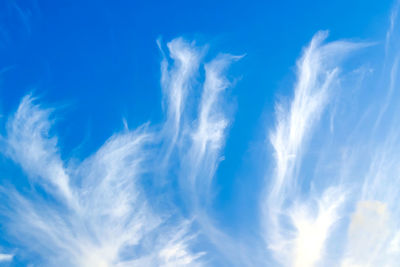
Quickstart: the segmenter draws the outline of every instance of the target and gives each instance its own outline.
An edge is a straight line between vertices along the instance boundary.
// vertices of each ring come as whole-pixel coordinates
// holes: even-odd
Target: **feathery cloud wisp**
[[[42,265],[75,266],[196,266],[202,263],[203,251],[195,252],[192,248],[200,229],[194,230],[191,223],[199,218],[197,210],[193,212],[186,218],[179,213],[179,208],[172,205],[166,210],[162,210],[155,204],[169,201],[165,196],[150,198],[143,184],[143,177],[149,174],[157,179],[160,168],[165,172],[171,169],[170,163],[171,159],[181,158],[181,183],[184,194],[193,196],[193,203],[208,196],[203,189],[209,187],[216,168],[227,122],[223,112],[219,106],[222,92],[230,85],[222,73],[235,56],[223,55],[204,65],[206,73],[198,110],[192,110],[195,115],[192,129],[184,112],[191,109],[186,104],[187,100],[193,93],[198,68],[202,66],[200,49],[180,38],[167,44],[174,65],[170,66],[165,55],[161,67],[162,76],[161,83],[165,98],[166,120],[162,127],[142,126],[132,132],[126,128],[124,132],[114,134],[92,155],[81,162],[69,163],[61,159],[56,136],[50,134],[54,117],[54,110],[43,108],[32,95],[24,97],[15,113],[8,121],[2,145],[3,152],[21,167],[35,187],[28,192],[23,193],[15,189],[2,189],[2,198],[8,207],[1,210],[6,219],[3,223],[14,243],[30,252]],[[155,165],[154,160],[162,153],[163,167]],[[206,216],[206,207],[202,211]]]
[[[298,79],[295,87],[293,100],[288,109],[279,103],[276,109],[277,115],[276,127],[269,137],[275,153],[275,170],[269,185],[262,208],[264,209],[264,224],[266,235],[265,239],[269,247],[273,252],[278,261],[287,266],[312,266],[321,258],[326,240],[329,236],[331,229],[338,217],[337,211],[343,202],[345,195],[341,188],[333,187],[328,188],[319,196],[310,196],[311,200],[304,200],[304,196],[299,189],[302,178],[298,173],[302,162],[302,157],[314,126],[320,118],[329,100],[329,96],[332,90],[337,84],[340,60],[350,52],[362,46],[361,44],[343,41],[339,41],[322,44],[328,33],[319,31],[314,37],[297,64],[297,71]]]

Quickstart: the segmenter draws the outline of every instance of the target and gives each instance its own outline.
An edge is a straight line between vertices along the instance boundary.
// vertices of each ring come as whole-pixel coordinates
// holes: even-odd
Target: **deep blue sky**
[[[233,67],[232,75],[240,73],[242,78],[233,91],[239,106],[246,107],[245,111],[237,114],[232,139],[247,139],[264,108],[271,109],[276,89],[285,94],[288,76],[301,49],[318,30],[330,29],[330,38],[371,38],[384,36],[381,25],[386,23],[392,1],[337,1],[333,2],[309,1],[114,1],[12,1],[6,0],[1,3],[0,25],[1,83],[2,111],[6,114],[15,109],[22,96],[31,91],[49,101],[73,106],[64,115],[69,125],[63,125],[62,142],[69,142],[66,147],[74,147],[82,141],[88,129],[92,134],[85,144],[88,151],[100,145],[121,123],[121,118],[125,116],[130,126],[136,126],[146,121],[160,119],[160,107],[159,64],[161,57],[156,42],[159,37],[165,42],[182,35],[201,44],[209,44],[212,50],[247,56]],[[241,152],[245,149],[245,143],[239,144]]]
[[[228,77],[234,79],[236,83],[231,93],[236,112],[224,153],[225,158],[217,172],[215,210],[224,210],[216,217],[224,217],[234,223],[243,223],[239,217],[256,213],[257,207],[246,207],[258,196],[248,193],[258,189],[259,183],[256,178],[252,184],[243,182],[243,178],[257,175],[252,158],[263,153],[258,147],[264,140],[264,129],[260,129],[260,120],[267,121],[266,127],[273,125],[273,117],[264,114],[273,114],[275,99],[280,95],[290,95],[295,77],[295,63],[303,48],[318,30],[330,30],[329,40],[344,39],[373,41],[384,39],[392,1],[364,1],[360,0],[320,1],[207,1],[56,1],[26,0],[22,1],[2,0],[0,4],[0,110],[3,120],[16,109],[22,97],[31,92],[43,102],[58,107],[57,120],[54,131],[58,133],[62,157],[83,159],[96,150],[115,132],[123,129],[123,117],[132,129],[148,121],[155,123],[162,121],[160,78],[160,63],[162,56],[155,40],[160,40],[164,44],[174,38],[182,36],[188,40],[194,40],[199,46],[208,45],[211,57],[220,52],[246,56],[231,66]]]
[[[58,126],[62,129],[60,138],[66,153],[83,143],[80,153],[90,153],[104,142],[114,131],[122,126],[122,117],[126,118],[129,125],[135,127],[147,121],[156,121],[161,119],[161,95],[159,83],[160,76],[159,65],[161,55],[156,44],[158,37],[165,42],[181,35],[202,44],[209,44],[212,50],[247,56],[239,63],[234,65],[231,74],[242,78],[233,91],[239,108],[228,143],[226,161],[221,167],[221,178],[233,176],[248,146],[244,141],[254,136],[260,115],[265,109],[272,111],[276,91],[285,95],[290,89],[295,61],[302,48],[317,31],[329,29],[331,38],[365,38],[369,40],[384,35],[382,24],[388,24],[387,18],[392,1],[294,1],[45,1],[16,1],[4,0],[0,8],[0,28],[1,88],[2,110],[5,115],[16,109],[16,105],[25,94],[32,91],[47,101],[69,106]]]

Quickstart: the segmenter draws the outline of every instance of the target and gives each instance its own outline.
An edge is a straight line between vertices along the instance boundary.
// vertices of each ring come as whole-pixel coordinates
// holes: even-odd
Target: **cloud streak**
[[[0,256],[0,262],[7,262],[12,260],[14,256],[15,255],[9,254],[5,254],[1,253]]]
[[[191,239],[186,236],[184,224],[171,227],[165,224],[164,216],[156,213],[150,208],[144,192],[139,186],[141,175],[148,171],[146,161],[150,154],[146,148],[154,138],[145,126],[133,131],[113,135],[95,154],[72,168],[66,168],[60,158],[55,137],[50,137],[49,132],[51,125],[49,120],[50,110],[41,108],[31,96],[26,96],[22,101],[17,111],[8,123],[5,141],[8,155],[23,168],[34,183],[43,188],[48,196],[42,196],[35,190],[23,195],[16,191],[5,191],[7,202],[11,208],[6,212],[8,231],[18,243],[39,256],[43,265],[84,266],[143,266],[144,262],[162,266],[177,266],[194,261],[198,256],[187,251],[187,242]],[[134,257],[121,255],[126,249],[143,251]],[[163,240],[158,229],[162,229],[163,235],[169,234],[175,237],[171,240]],[[156,239],[150,247],[143,242],[149,238]],[[55,201],[50,201],[47,197],[53,197]]]
[[[3,188],[2,195],[5,205],[2,209],[2,215],[6,218],[2,223],[6,226],[8,237],[15,244],[27,251],[43,266],[200,266],[205,252],[192,250],[200,231],[205,232],[203,227],[193,229],[194,222],[200,222],[200,213],[206,217],[208,206],[198,202],[210,196],[208,191],[219,160],[219,154],[224,142],[228,121],[221,107],[223,91],[230,85],[223,73],[231,61],[238,59],[229,55],[221,55],[208,63],[201,62],[201,48],[178,37],[167,44],[169,59],[165,54],[161,66],[161,85],[163,89],[166,119],[160,127],[146,124],[135,130],[127,130],[113,135],[91,156],[79,162],[62,160],[56,135],[51,134],[55,120],[54,109],[42,107],[31,94],[24,97],[14,115],[9,118],[6,128],[6,134],[2,139],[2,152],[20,166],[34,187],[25,192],[10,188]],[[190,200],[192,212],[184,217],[177,206],[169,204],[167,209],[158,207],[156,203],[169,202],[168,196],[150,196],[151,192],[143,185],[144,177],[175,179],[164,174],[176,166],[172,161],[178,159],[182,162],[178,178],[183,196],[192,195]],[[200,100],[192,99],[193,103],[198,102],[198,109],[191,110],[187,104],[189,97],[193,97],[195,88],[201,90]],[[199,66],[204,66],[205,78],[201,87],[196,85]],[[164,162],[160,168],[154,160],[161,157]],[[188,117],[192,111],[193,118]],[[208,228],[214,227],[208,223]]]
[[[309,139],[315,126],[320,119],[329,102],[330,95],[333,89],[338,86],[340,61],[348,54],[364,45],[345,41],[337,41],[324,44],[324,40],[327,36],[327,32],[319,32],[313,38],[310,44],[304,51],[303,55],[297,64],[297,81],[295,86],[293,99],[288,107],[278,103],[276,108],[277,120],[275,128],[270,135],[270,141],[274,150],[275,166],[275,171],[269,182],[267,192],[262,204],[264,219],[265,238],[267,246],[273,253],[278,261],[285,266],[314,266],[320,259],[324,253],[325,243],[329,237],[332,228],[339,216],[338,211],[345,199],[345,194],[341,188],[332,186],[315,196],[310,195],[307,197],[300,187],[304,180],[299,172]]]

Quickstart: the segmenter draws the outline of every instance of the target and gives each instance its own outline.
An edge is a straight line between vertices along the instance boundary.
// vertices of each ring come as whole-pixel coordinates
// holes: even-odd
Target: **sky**
[[[397,266],[400,261],[400,131],[399,104],[400,18],[398,1],[257,1],[253,0],[211,1],[91,1],[1,0],[0,5],[0,266],[70,266],[87,267],[160,266],[167,267],[184,266],[383,267]]]

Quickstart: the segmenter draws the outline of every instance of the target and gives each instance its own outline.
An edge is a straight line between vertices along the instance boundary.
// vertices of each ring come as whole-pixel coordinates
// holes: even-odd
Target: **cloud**
[[[339,217],[338,211],[345,199],[345,193],[341,187],[331,187],[313,197],[311,191],[308,197],[300,191],[300,186],[304,179],[299,172],[306,149],[306,145],[312,135],[312,131],[329,102],[331,91],[338,86],[340,62],[347,54],[365,45],[346,41],[335,41],[324,44],[323,42],[327,36],[327,32],[319,32],[313,38],[309,46],[305,49],[301,58],[297,63],[297,81],[295,86],[293,99],[288,107],[283,104],[278,104],[276,108],[276,127],[270,134],[270,140],[274,150],[275,162],[275,171],[268,181],[268,188],[261,206],[264,217],[263,221],[267,246],[273,253],[276,259],[286,266],[314,266],[323,255],[326,240],[328,239],[333,226]]]
[[[191,191],[197,190],[194,196],[200,199],[209,197],[207,193],[218,164],[220,160],[220,153],[225,141],[226,129],[228,127],[229,121],[224,107],[225,105],[223,97],[224,92],[230,85],[229,81],[223,76],[223,73],[231,62],[240,58],[232,55],[221,55],[204,66],[205,72],[205,79],[199,104],[195,123],[191,125],[186,125],[185,131],[187,139],[182,141],[188,145],[188,154],[181,156],[185,159],[183,169],[185,173],[184,176],[189,176]]]
[[[161,63],[161,85],[163,93],[163,98],[164,107],[167,119],[163,127],[164,136],[162,137],[168,140],[163,157],[167,160],[172,152],[179,136],[182,125],[182,116],[185,109],[185,105],[188,96],[192,89],[198,70],[202,53],[199,48],[196,47],[194,43],[189,43],[181,38],[177,38],[167,44],[169,56],[173,61],[172,67],[169,63],[168,58],[163,52],[163,59]],[[162,52],[160,40],[158,44]]]
[[[339,218],[339,210],[345,199],[345,197],[341,191],[336,188],[328,188],[320,198],[316,200],[316,207],[308,203],[294,204],[294,208],[290,211],[289,216],[296,231],[295,237],[293,241],[293,252],[291,266],[314,266],[324,254],[325,244],[326,240],[328,239],[334,225]]]
[[[199,47],[193,43],[189,43],[180,38],[167,44],[172,65],[164,54],[162,65],[162,76],[161,83],[163,90],[165,103],[170,103],[166,108],[167,119],[162,132],[162,137],[167,140],[166,154],[169,161],[174,161],[174,166],[178,169],[177,174],[179,182],[180,192],[190,217],[199,226],[199,231],[218,252],[224,261],[239,265],[247,265],[250,260],[244,256],[245,252],[239,253],[238,251],[245,251],[242,246],[234,244],[238,242],[228,235],[218,226],[218,222],[212,217],[213,211],[211,206],[213,201],[212,181],[219,164],[223,157],[222,152],[225,143],[227,132],[230,122],[229,103],[226,98],[228,94],[227,91],[232,85],[225,75],[231,63],[240,59],[241,57],[228,54],[220,54],[209,62],[204,62],[205,48]],[[204,70],[204,78],[198,74]]]
[[[64,168],[58,153],[57,146],[57,142],[56,138],[48,136],[51,124],[49,118],[51,111],[50,109],[42,109],[37,105],[33,104],[34,98],[29,95],[22,99],[21,104],[11,120],[7,123],[7,138],[5,139],[6,147],[6,153],[18,163],[33,178],[40,179],[42,184],[52,188],[49,190],[58,190],[58,195],[68,201],[73,201],[72,193],[69,184],[69,178]]]
[[[389,20],[389,27],[387,31],[386,32],[385,48],[385,52],[388,53],[388,51],[396,24],[397,23],[397,19],[399,7],[400,2],[399,1],[395,1],[394,7],[392,8]]]
[[[2,215],[6,218],[2,223],[6,228],[10,240],[30,253],[31,257],[39,259],[41,266],[187,266],[196,266],[200,264],[201,252],[191,252],[191,244],[195,236],[194,232],[190,233],[191,223],[179,215],[174,208],[162,211],[154,209],[142,184],[143,177],[153,172],[152,162],[160,133],[150,130],[147,124],[132,131],[126,130],[110,137],[98,151],[81,162],[74,163],[64,162],[61,158],[56,136],[51,134],[55,110],[43,108],[33,96],[29,95],[23,98],[15,114],[8,119],[6,135],[2,139],[2,151],[21,167],[35,187],[30,190],[22,192],[15,189],[3,188],[2,193],[3,204]],[[176,81],[172,89],[179,95],[190,67],[179,52],[172,49],[172,56],[180,58],[184,66],[175,70]],[[175,126],[182,111],[178,103],[172,102],[171,114]],[[155,204],[163,199],[151,199]],[[172,120],[168,116],[167,123]]]
[[[12,254],[6,254],[0,253],[0,262],[4,262],[11,261],[13,259],[14,255]]]
[[[41,108],[33,103],[33,99],[29,96],[23,99],[16,113],[9,121],[6,141],[9,154],[25,171],[31,177],[40,177],[36,182],[45,189],[49,196],[68,201],[51,201],[34,191],[24,195],[15,191],[7,191],[7,203],[11,206],[6,215],[9,220],[6,226],[18,244],[42,257],[43,265],[84,266],[101,266],[124,265],[130,256],[120,256],[121,251],[130,248],[135,251],[140,244],[144,255],[161,266],[167,266],[172,262],[190,262],[198,257],[186,251],[187,246],[184,231],[185,227],[164,225],[164,219],[150,208],[144,192],[139,188],[140,178],[146,171],[146,158],[150,156],[145,147],[152,141],[152,135],[144,126],[134,131],[114,135],[93,155],[72,169],[65,169],[56,148],[56,139],[47,135],[51,125],[49,119],[50,111]],[[180,234],[173,241],[161,240],[159,229],[163,229],[162,234],[164,235],[172,231]],[[144,239],[151,237],[156,240],[150,247],[142,243]],[[163,252],[170,247],[174,248],[166,260]],[[53,185],[56,190],[46,185]],[[138,258],[143,257],[139,253]],[[135,264],[131,266],[142,266]],[[68,177],[73,177],[73,181]]]
[[[214,224],[208,213],[210,198],[209,187],[220,159],[220,155],[229,121],[225,112],[223,95],[230,84],[224,75],[228,65],[239,57],[224,54],[205,64],[201,59],[204,49],[179,38],[167,43],[169,55],[165,55],[161,64],[161,85],[164,97],[165,122],[159,126],[152,126],[148,123],[134,130],[125,127],[124,131],[113,135],[94,153],[82,161],[63,159],[53,126],[56,120],[55,108],[44,108],[34,96],[28,95],[23,98],[16,112],[9,117],[1,144],[2,152],[20,166],[33,186],[28,191],[6,187],[2,188],[1,196],[4,201],[1,213],[5,219],[1,222],[7,229],[8,239],[28,252],[27,260],[34,258],[44,266],[202,266],[205,252],[193,248],[200,234],[213,242],[209,230],[224,235]],[[169,198],[172,192],[160,196],[154,195],[143,185],[144,177],[171,179],[168,183],[173,183],[174,177],[167,174],[172,170],[178,170],[178,178],[183,196],[191,195],[187,202],[193,204],[185,217]],[[205,74],[202,82],[198,81],[200,67],[204,67]],[[198,109],[191,109],[187,102],[197,103]],[[200,99],[195,99],[195,88],[200,90]],[[158,207],[159,203],[169,203],[166,207]],[[161,167],[155,159],[162,159]],[[178,167],[174,161],[181,162]]]

